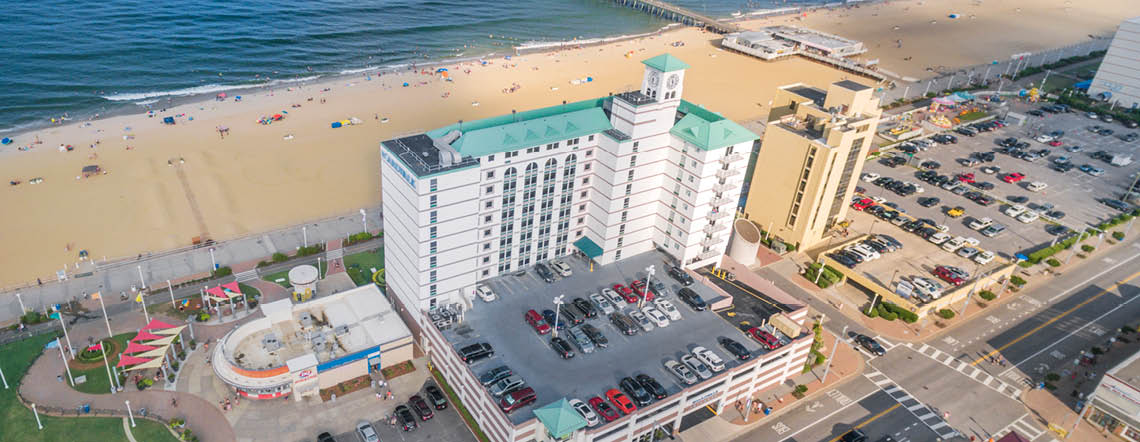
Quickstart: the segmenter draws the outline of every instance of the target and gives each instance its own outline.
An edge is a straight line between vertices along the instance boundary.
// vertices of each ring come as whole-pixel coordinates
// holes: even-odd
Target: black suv
[[[597,311],[591,303],[581,297],[577,297],[572,300],[573,305],[584,314],[586,318],[595,318],[597,315]]]
[[[632,378],[628,377],[623,377],[619,384],[620,389],[632,398],[636,402],[639,407],[643,407],[651,403],[653,399],[649,393],[643,386]]]
[[[567,321],[571,325],[576,325],[582,323],[587,316],[572,303],[568,304],[563,304],[561,307],[561,318],[558,319]]]
[[[424,389],[429,400],[436,410],[441,410],[446,409],[448,403],[445,395],[437,386],[428,384]]]
[[[840,438],[841,442],[866,442],[869,440],[867,435],[859,429],[853,429],[846,433]]]
[[[592,325],[587,323],[582,325],[579,327],[594,343],[597,347],[604,348],[608,347],[608,340],[597,328]]]
[[[645,374],[640,374],[635,377],[639,384],[657,400],[665,399],[667,396],[667,392],[659,382],[650,376]]]
[[[730,338],[722,337],[718,339],[719,344],[727,351],[740,360],[745,360],[750,359],[751,355],[749,351],[740,343]]]
[[[484,387],[488,387],[501,380],[513,374],[513,370],[507,366],[503,365],[487,371],[482,374],[479,379],[481,383]]]
[[[610,313],[610,321],[620,332],[626,335],[637,335],[638,326],[626,315],[620,312]]]
[[[575,357],[570,344],[561,337],[556,337],[551,339],[551,344],[552,348],[564,359],[569,359]]]
[[[682,285],[687,286],[691,285],[694,281],[692,277],[677,266],[671,266],[668,270],[668,274],[682,284]]]
[[[678,298],[691,307],[694,311],[702,311],[706,309],[707,305],[700,295],[694,291],[686,287],[678,291]]]
[[[543,263],[539,263],[535,265],[535,270],[542,280],[548,283],[552,283],[556,280],[555,275],[552,270]]]
[[[417,421],[410,408],[406,405],[398,405],[394,411],[400,421],[402,429],[405,431],[412,431],[416,429],[418,425]]]
[[[471,364],[479,360],[493,356],[494,352],[492,346],[487,343],[477,343],[462,348],[458,350],[459,355],[464,362],[468,364]]]

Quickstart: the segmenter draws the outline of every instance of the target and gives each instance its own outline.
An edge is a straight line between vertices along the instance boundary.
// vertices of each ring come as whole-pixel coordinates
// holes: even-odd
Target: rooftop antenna
[[[458,127],[460,131],[462,131],[462,127],[463,121],[461,118],[460,120],[458,120]]]
[[[512,110],[512,120],[515,122],[517,122],[517,111],[513,109]]]
[[[567,103],[567,101],[566,100],[562,100],[562,107],[563,109],[561,110],[565,111],[565,106]]]

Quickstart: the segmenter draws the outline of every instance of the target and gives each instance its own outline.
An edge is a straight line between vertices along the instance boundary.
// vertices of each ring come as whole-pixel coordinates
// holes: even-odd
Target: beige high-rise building
[[[838,223],[845,219],[849,205],[874,136],[881,112],[872,88],[849,80],[832,83],[826,91],[802,84],[796,84],[780,87],[773,101],[745,207],[745,216],[786,243],[795,244],[800,248],[810,248],[824,240]]]

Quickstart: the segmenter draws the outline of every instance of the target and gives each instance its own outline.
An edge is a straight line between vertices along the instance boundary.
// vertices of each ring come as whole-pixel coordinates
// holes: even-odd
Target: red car
[[[757,327],[752,327],[746,332],[751,336],[765,346],[768,350],[774,350],[782,346],[781,344],[775,336]]]
[[[636,295],[640,296],[645,298],[645,301],[651,301],[655,298],[651,291],[646,288],[645,280],[634,280],[631,284],[632,289]]]
[[[524,313],[524,318],[529,325],[540,335],[544,335],[550,332],[551,328],[549,325],[539,313],[532,309]]]
[[[425,421],[430,420],[434,415],[432,409],[422,397],[418,395],[414,395],[409,398],[408,402],[411,407],[422,420]]]
[[[1001,176],[1001,180],[1007,183],[1016,183],[1021,181],[1025,178],[1025,174],[1014,172]]]
[[[504,396],[500,401],[499,406],[505,413],[509,413],[513,411],[535,402],[536,400],[536,396],[532,387],[526,387],[514,391]]]
[[[614,284],[612,287],[614,291],[624,298],[627,303],[635,304],[638,302],[638,298],[631,289],[621,284]]]
[[[974,173],[967,173],[963,174],[959,174],[957,177],[958,180],[967,183],[971,183],[971,184],[975,182],[975,177]]]
[[[944,281],[951,284],[955,286],[959,286],[965,281],[953,272],[942,266],[937,266],[932,273]]]
[[[619,418],[620,416],[619,412],[603,399],[596,396],[588,400],[589,405],[607,422],[611,422]]]
[[[1058,147],[1062,145],[1062,142],[1059,140],[1054,140],[1047,143],[1047,144],[1053,147]]]
[[[636,411],[637,409],[636,405],[623,393],[619,390],[614,388],[607,391],[605,395],[614,406],[623,413],[627,415]]]
[[[856,201],[852,203],[852,208],[858,211],[861,211],[875,204],[871,198],[863,198],[863,199]]]

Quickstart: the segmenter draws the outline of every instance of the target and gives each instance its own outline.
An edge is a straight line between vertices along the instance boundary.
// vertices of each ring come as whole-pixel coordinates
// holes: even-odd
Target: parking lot
[[[418,421],[419,427],[412,431],[404,431],[399,425],[393,426],[383,421],[377,421],[371,422],[381,441],[389,442],[393,441],[416,442],[473,442],[477,440],[466,427],[458,413],[449,401],[448,407],[443,410],[433,410],[434,415],[429,421]],[[355,429],[334,436],[336,441],[358,441],[362,440],[356,433]],[[421,387],[420,395],[426,399],[426,395]],[[434,381],[427,382],[434,385]]]
[[[1053,224],[1081,230],[1119,213],[1097,201],[1103,198],[1118,199],[1135,178],[1136,163],[1118,168],[1091,156],[1092,152],[1133,153],[1140,141],[1126,142],[1119,136],[1134,131],[1119,124],[1089,119],[1083,113],[1075,112],[1032,117],[1024,126],[1009,126],[971,137],[957,134],[958,144],[933,145],[927,150],[918,152],[904,165],[889,168],[882,160],[867,163],[863,172],[913,182],[924,190],[907,197],[901,197],[883,187],[864,181],[859,184],[867,196],[884,198],[888,202],[894,202],[911,217],[928,219],[947,226],[951,235],[979,238],[981,248],[995,251],[1001,256],[1008,257],[1015,253],[1049,245],[1060,232]],[[960,174],[973,173],[977,183],[992,183],[992,190],[983,190],[974,185],[962,184],[971,191],[979,191],[995,200],[994,205],[982,206],[962,196],[919,179],[920,165],[932,159],[941,165],[934,172],[954,179]],[[1021,205],[1033,210],[1052,203],[1045,211],[1061,211],[1065,216],[1053,222],[1042,218],[1025,224],[1003,213],[1005,209],[1023,197]],[[1025,151],[1049,150],[1047,156],[1031,162],[994,151],[1000,148],[998,141],[1011,136],[1029,144]],[[968,228],[969,222],[978,218],[988,218],[1007,227],[1006,231],[994,238],[987,238]],[[995,152],[993,161],[967,167],[958,161],[976,152]],[[1057,147],[1032,140],[1035,136],[1057,130],[1065,131]],[[1054,171],[1054,162],[1060,157],[1067,157],[1075,167],[1067,172]],[[1004,183],[1000,178],[1011,171],[1024,174],[1025,178],[1015,183]],[[1080,171],[1079,166],[1086,164],[1105,170],[1101,177]],[[1114,134],[1106,136],[1093,133],[1089,127],[1094,125],[1114,129]],[[917,200],[936,196],[941,202],[931,207],[922,207]],[[1014,103],[1012,111],[1022,113],[1040,106]],[[947,212],[956,207],[965,208],[965,215],[952,218]],[[1048,187],[1036,192],[1027,189],[1034,181],[1043,183]],[[1068,152],[1069,146],[1081,146],[1081,152]],[[1000,169],[989,174],[982,169],[994,166]],[[884,157],[907,154],[901,152],[889,152]]]
[[[536,403],[509,414],[516,425],[533,417],[532,409],[563,398],[577,398],[585,401],[594,396],[604,397],[605,390],[617,387],[623,377],[647,374],[661,383],[670,395],[682,391],[682,385],[662,364],[669,359],[678,359],[698,345],[714,351],[731,367],[736,365],[735,359],[717,343],[719,337],[729,337],[742,344],[755,356],[762,353],[758,344],[708,310],[697,312],[678,299],[676,293],[680,285],[666,274],[668,256],[657,252],[648,252],[605,266],[595,266],[592,273],[583,259],[570,256],[562,260],[572,267],[573,275],[548,284],[538,279],[534,271],[502,276],[485,282],[500,298],[490,303],[480,301],[467,313],[463,325],[445,331],[444,335],[457,349],[473,343],[488,342],[495,350],[494,356],[472,364],[471,368],[477,376],[502,364],[508,366],[536,391]],[[636,278],[644,278],[646,267],[656,266],[655,278],[665,282],[667,290],[659,295],[672,302],[683,317],[666,326],[628,336],[621,334],[604,314],[585,321],[601,331],[609,341],[608,346],[583,355],[576,346],[574,358],[564,360],[550,346],[551,335],[538,335],[522,317],[527,310],[554,309],[553,297],[565,293],[567,302],[576,297],[584,298],[616,283],[628,284]],[[689,286],[708,302],[719,297],[713,289],[698,282]],[[628,313],[636,307],[623,305],[621,310]],[[558,336],[569,338],[564,330]]]

